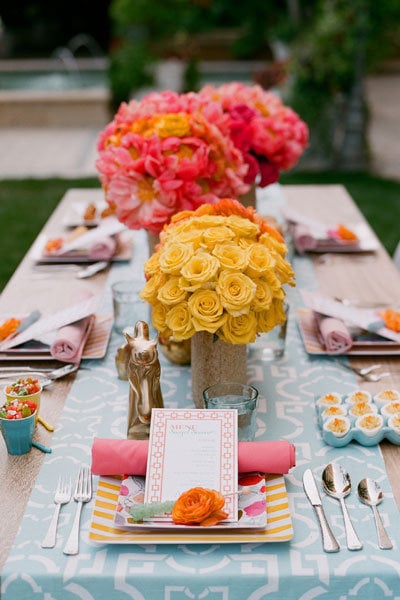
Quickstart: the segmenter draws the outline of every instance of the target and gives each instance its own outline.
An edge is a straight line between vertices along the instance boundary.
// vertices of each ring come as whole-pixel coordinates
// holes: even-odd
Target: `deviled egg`
[[[328,393],[318,398],[317,403],[320,406],[328,406],[337,405],[341,403],[341,395],[335,392],[331,392],[333,393]]]
[[[396,434],[400,434],[400,414],[396,414],[391,416],[388,418],[388,426],[389,428],[394,430]]]
[[[345,416],[347,413],[347,408],[342,405],[331,405],[333,406],[328,406],[322,411],[321,416],[324,420],[325,419],[336,416]]]
[[[396,401],[400,401],[400,392],[394,389],[385,389],[380,392],[374,396],[374,400],[380,405]]]
[[[335,437],[340,438],[344,437],[348,433],[350,429],[351,424],[349,419],[345,416],[340,416],[338,417],[332,417],[326,420],[323,426],[323,429],[328,432],[332,433]]]
[[[362,401],[367,402],[371,401],[371,394],[365,390],[361,390],[359,389],[346,396],[346,402],[353,404]]]
[[[358,417],[355,422],[355,427],[361,431],[366,435],[370,437],[375,435],[382,429],[384,422],[382,415],[378,414],[369,414]]]
[[[381,408],[381,414],[387,417],[389,417],[393,415],[400,415],[400,401],[393,401],[395,402],[391,402],[384,404]]]
[[[354,403],[349,410],[349,414],[354,417],[358,417],[363,415],[372,414],[377,414],[378,410],[376,405],[366,401],[360,401]]]

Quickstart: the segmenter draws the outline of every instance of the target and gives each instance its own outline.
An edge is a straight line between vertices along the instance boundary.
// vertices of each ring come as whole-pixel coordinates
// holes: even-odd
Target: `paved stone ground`
[[[0,128],[0,178],[5,179],[31,177],[35,178],[60,177],[71,178],[75,177],[98,176],[95,168],[96,150],[96,141],[99,129],[81,128]],[[388,178],[400,180],[400,70],[368,78],[366,87],[370,110],[370,121],[369,140],[372,156],[371,171]]]
[[[372,168],[373,172],[390,179],[400,180],[400,71],[371,77],[367,81],[366,87],[370,110],[369,140],[372,157]]]

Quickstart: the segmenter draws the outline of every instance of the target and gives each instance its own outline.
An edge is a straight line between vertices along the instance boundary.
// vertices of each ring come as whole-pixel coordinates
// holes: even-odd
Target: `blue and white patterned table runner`
[[[76,507],[73,501],[61,511],[56,549],[41,549],[40,544],[52,515],[55,484],[60,473],[70,473],[74,479],[81,463],[90,463],[92,441],[95,436],[120,438],[126,435],[128,383],[118,380],[114,363],[116,349],[124,339],[113,331],[107,355],[103,360],[86,362],[88,369],[80,371],[66,401],[60,421],[52,440],[52,453],[45,458],[12,549],[2,574],[2,600],[191,600],[195,599],[220,600],[309,600],[318,598],[344,600],[375,600],[400,597],[400,562],[398,513],[386,474],[379,448],[361,446],[355,443],[341,449],[325,445],[319,433],[314,406],[314,396],[330,391],[346,393],[357,388],[353,375],[337,366],[330,357],[312,357],[306,354],[295,322],[295,309],[301,305],[299,291],[289,290],[290,311],[286,355],[280,361],[263,363],[252,357],[248,361],[248,380],[259,389],[256,439],[288,439],[296,445],[297,465],[286,477],[286,481],[294,529],[294,538],[288,543],[266,544],[128,546],[96,545],[87,539],[91,516],[91,504],[83,506],[80,551],[77,556],[65,556],[62,551],[70,530]],[[356,530],[364,544],[363,550],[354,553],[346,549],[342,514],[338,501],[322,496],[325,509],[342,550],[335,554],[323,553],[317,521],[302,489],[302,473],[310,466],[319,482],[324,465],[333,460],[338,461],[349,471],[354,487],[363,476],[370,476],[380,482],[385,498],[379,509],[394,544],[394,550],[379,551],[371,508],[360,504],[354,491],[346,500]],[[161,355],[164,404],[168,407],[191,407],[190,368],[171,365]],[[117,265],[112,269],[103,304],[111,310],[110,287],[112,281],[136,275],[139,289],[143,262],[146,258],[146,241],[143,232],[138,232],[135,237],[133,266]],[[294,264],[299,286],[312,290],[316,284],[311,262],[306,258],[295,257]],[[273,213],[282,201],[279,187],[274,187],[261,198],[261,212]]]

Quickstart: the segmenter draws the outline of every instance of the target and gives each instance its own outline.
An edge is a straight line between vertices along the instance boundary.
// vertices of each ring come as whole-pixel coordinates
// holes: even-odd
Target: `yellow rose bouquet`
[[[266,332],[285,321],[284,301],[285,297],[284,284],[294,285],[294,273],[292,267],[285,259],[287,249],[281,235],[251,208],[245,208],[237,200],[223,199],[215,205],[204,204],[194,211],[184,211],[176,214],[160,234],[160,242],[155,252],[145,264],[146,283],[140,296],[152,305],[152,323],[161,335],[180,341],[190,338],[197,332],[206,331],[231,344],[245,344],[254,342],[258,333]]]

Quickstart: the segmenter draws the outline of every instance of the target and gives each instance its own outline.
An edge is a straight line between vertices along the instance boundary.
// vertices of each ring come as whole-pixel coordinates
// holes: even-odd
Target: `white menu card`
[[[175,500],[182,493],[194,487],[200,487],[217,490],[225,497],[225,511],[229,513],[228,521],[237,521],[238,462],[237,411],[232,409],[213,411],[202,409],[164,409],[152,408],[151,424],[146,479],[145,502],[159,502]]]

